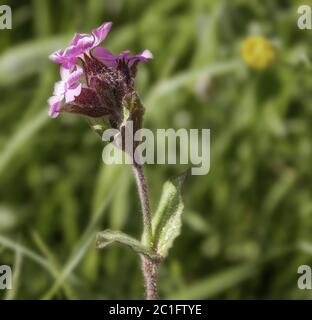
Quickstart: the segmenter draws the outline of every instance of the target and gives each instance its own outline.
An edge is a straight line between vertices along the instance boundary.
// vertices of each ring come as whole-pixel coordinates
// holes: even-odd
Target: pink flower
[[[93,30],[91,34],[75,34],[70,43],[70,47],[56,51],[49,58],[61,65],[61,80],[55,84],[53,96],[49,100],[50,109],[49,114],[53,119],[61,112],[68,112],[80,114],[93,118],[98,118],[105,117],[112,126],[118,128],[123,122],[124,108],[134,99],[138,105],[138,111],[143,108],[135,91],[134,85],[137,69],[138,62],[146,62],[154,56],[148,49],[137,55],[132,55],[128,49],[117,55],[113,55],[109,50],[97,46],[107,37],[113,23],[104,23],[104,24],[98,28]],[[78,81],[83,74],[86,80],[83,85]],[[132,116],[136,118],[136,122],[139,123],[142,115],[138,116],[133,114]],[[83,67],[77,65],[79,59]]]
[[[91,34],[75,34],[73,38],[70,43],[71,44],[69,48],[59,50],[51,54],[49,58],[53,61],[60,64],[65,68],[69,69],[73,69],[76,64],[79,57],[82,58],[84,54],[89,54],[90,50],[99,45],[106,37],[112,26],[112,22],[107,22],[109,23],[105,23],[98,28],[93,30]]]
[[[74,102],[76,96],[80,95],[82,89],[82,85],[78,81],[80,77],[81,77],[83,73],[83,69],[77,65],[76,69],[72,73],[69,69],[62,67],[60,71],[61,77],[62,80],[56,83],[55,84],[53,95],[48,101],[50,106],[49,115],[53,118],[57,117],[57,116],[61,110],[61,104],[64,99],[66,103]]]

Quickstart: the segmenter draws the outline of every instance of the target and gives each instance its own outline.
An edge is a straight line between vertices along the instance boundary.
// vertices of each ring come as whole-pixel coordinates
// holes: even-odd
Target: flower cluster
[[[148,50],[144,50],[141,54],[133,55],[128,50],[116,55],[114,55],[106,49],[99,47],[100,43],[106,38],[113,24],[109,22],[92,31],[92,34],[76,34],[71,41],[68,48],[59,50],[53,53],[49,58],[60,65],[61,80],[55,84],[53,96],[48,101],[50,106],[49,113],[52,118],[57,117],[60,112],[69,112],[81,114],[93,119],[98,119],[104,117],[107,119],[111,127],[119,129],[121,124],[125,121],[124,115],[127,114],[128,120],[136,121],[139,127],[143,113],[143,108],[137,94],[134,89],[134,81],[136,73],[137,64],[141,62],[145,63],[152,58],[152,53]]]

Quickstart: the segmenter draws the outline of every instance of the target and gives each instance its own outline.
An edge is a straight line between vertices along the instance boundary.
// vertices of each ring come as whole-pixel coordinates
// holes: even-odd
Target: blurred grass
[[[94,250],[94,232],[107,228],[120,229],[135,236],[139,235],[141,228],[139,207],[130,168],[123,166],[104,166],[101,161],[101,143],[82,118],[66,115],[51,121],[47,115],[47,100],[58,77],[57,66],[48,61],[47,56],[53,50],[64,47],[74,32],[87,32],[105,21],[114,21],[114,27],[104,44],[114,52],[130,48],[134,53],[149,47],[156,58],[147,65],[141,66],[136,84],[146,106],[145,125],[151,128],[210,128],[212,140],[211,170],[207,176],[191,177],[185,188],[184,195],[186,207],[182,236],[177,240],[161,270],[160,287],[162,297],[190,299],[221,298],[310,299],[311,293],[297,289],[297,269],[300,264],[312,264],[311,130],[312,100],[310,32],[297,29],[297,8],[301,1],[241,0],[202,1],[172,0],[61,1],[43,0],[26,1],[8,0],[13,10],[13,30],[0,30],[0,264],[11,264],[14,271],[14,290],[8,293],[0,292],[1,298],[92,299],[141,298],[143,292],[139,263],[133,254],[122,248],[115,247],[103,253]],[[248,69],[240,59],[239,46],[243,39],[254,33],[264,35],[274,43],[277,49],[276,63],[266,71],[258,72]],[[184,170],[179,166],[155,166],[146,167],[154,209],[157,205],[163,181]]]

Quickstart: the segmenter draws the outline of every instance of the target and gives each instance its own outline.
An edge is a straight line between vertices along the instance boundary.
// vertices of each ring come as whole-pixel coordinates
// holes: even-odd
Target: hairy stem
[[[151,260],[151,259],[147,258],[144,256],[142,256],[142,270],[144,278],[145,286],[145,291],[146,299],[149,300],[158,300],[159,298],[157,285],[158,277],[158,263]]]
[[[133,169],[136,182],[141,204],[143,217],[143,237],[146,241],[148,247],[152,249],[153,245],[152,223],[151,218],[151,213],[148,193],[148,189],[142,165],[136,164],[133,165]],[[146,295],[146,300],[154,300],[158,299],[157,281],[158,271],[158,263],[142,255],[142,268],[145,285]]]

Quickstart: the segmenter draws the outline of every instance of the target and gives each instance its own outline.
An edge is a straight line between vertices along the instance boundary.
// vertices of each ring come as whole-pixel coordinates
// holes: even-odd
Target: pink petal
[[[147,49],[145,50],[141,53],[141,57],[145,58],[146,59],[153,59],[153,55],[151,51]]]
[[[93,30],[92,32],[93,38],[94,36],[94,40],[93,47],[94,47],[98,46],[107,36],[112,26],[112,23],[110,22],[106,23],[105,23],[98,28]]]
[[[148,60],[153,58],[153,53],[152,55],[151,51],[146,49],[141,53],[137,55],[133,55],[128,57],[128,61],[130,64],[131,65],[137,62],[139,62],[146,63]]]
[[[60,111],[61,102],[58,97],[53,96],[48,100],[49,106],[50,104],[49,113],[50,117],[55,118],[57,117]]]
[[[129,50],[124,51],[120,53],[120,54],[116,56],[114,55],[106,49],[101,47],[96,47],[92,52],[94,56],[106,65],[110,67],[115,66],[113,65],[117,62],[116,61],[124,59],[130,66],[138,62],[146,63],[148,60],[153,58],[153,55],[150,50],[145,50],[141,53],[136,55],[131,55]]]
[[[70,47],[64,50],[62,49],[55,52],[50,55],[49,58],[51,60],[54,62],[61,64],[64,67],[68,69],[72,69],[75,65],[77,61],[77,58],[79,54],[77,48]]]
[[[95,47],[92,53],[94,57],[95,57],[108,66],[112,66],[118,58],[118,56],[113,55],[110,51],[104,48],[100,47]]]
[[[54,86],[54,90],[53,92],[54,96],[58,97],[62,100],[64,96],[65,90],[65,82],[63,81],[60,81],[56,82]]]
[[[70,69],[66,68],[63,66],[60,67],[60,72],[61,78],[63,81],[67,81],[70,75]]]
[[[82,85],[79,83],[76,84],[76,85],[68,89],[67,90],[65,94],[65,102],[67,103],[71,102],[75,100],[75,97],[80,95],[82,89]]]
[[[93,47],[94,42],[94,38],[92,35],[88,34],[75,34],[71,42],[71,44],[79,53],[80,55],[84,51]]]
[[[57,63],[61,63],[63,60],[63,56],[64,50],[62,49],[59,50],[54,52],[49,56],[49,59]]]
[[[67,81],[69,85],[71,85],[78,81],[83,74],[83,68],[77,65],[76,68],[76,70],[69,74],[68,78],[67,76]]]

